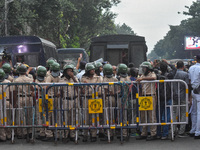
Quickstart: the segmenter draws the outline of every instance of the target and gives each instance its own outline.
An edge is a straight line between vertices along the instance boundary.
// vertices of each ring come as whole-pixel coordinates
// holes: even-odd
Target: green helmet
[[[103,64],[100,62],[94,62],[95,70],[97,70],[101,67],[103,67]]]
[[[153,69],[153,67],[150,62],[146,61],[144,62],[139,66],[143,67],[147,67],[149,69]]]
[[[85,67],[85,71],[87,72],[91,70],[94,70],[95,68],[93,64],[91,63],[87,63]]]
[[[56,63],[56,61],[52,59],[48,59],[46,63],[46,67],[50,67],[55,61]]]
[[[106,75],[112,76],[113,72],[113,70],[112,65],[108,64],[105,64],[103,68],[103,72],[105,76]]]
[[[120,64],[118,65],[118,69],[117,73],[120,74],[127,74],[128,70],[128,68],[126,64]]]
[[[60,64],[56,62],[52,63],[50,66],[50,70],[53,71],[60,71]]]
[[[63,67],[63,71],[67,69],[71,69],[74,70],[74,67],[71,63],[70,65],[67,64]]]
[[[47,70],[44,66],[39,66],[37,70],[37,75],[40,76],[44,76],[42,77],[46,76]]]
[[[5,73],[3,69],[0,69],[0,82],[2,82],[5,78]]]
[[[55,62],[51,65],[50,66],[51,75],[54,77],[58,77],[60,74],[60,64],[56,62]]]
[[[27,67],[23,64],[19,65],[17,68],[17,72],[20,74],[28,72],[27,71]]]
[[[3,69],[5,73],[10,73],[11,71],[11,67],[9,63],[4,63],[2,67],[2,69]]]

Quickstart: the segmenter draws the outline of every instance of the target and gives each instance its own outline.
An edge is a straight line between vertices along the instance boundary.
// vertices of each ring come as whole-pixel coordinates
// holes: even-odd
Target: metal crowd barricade
[[[46,108],[49,111],[46,111],[46,122],[49,130],[53,130],[55,135],[55,143],[57,140],[57,136],[58,130],[64,130],[63,131],[67,130],[67,134],[71,134],[72,130],[75,130],[75,143],[78,139],[78,130],[90,130],[95,136],[97,128],[100,132],[103,130],[107,130],[108,138],[109,143],[110,141],[110,131],[116,129],[121,129],[121,137],[122,135],[122,129],[127,129],[132,127],[125,125],[127,122],[123,124],[121,112],[121,108],[120,104],[122,104],[122,99],[124,98],[123,93],[119,90],[123,88],[122,83],[86,83],[82,84],[78,83],[70,83],[64,84],[56,83],[49,86],[46,91],[46,102],[49,102],[53,104],[53,107],[49,108],[47,103]],[[69,135],[66,135],[60,132],[60,137],[63,138]],[[53,97],[49,95],[53,91],[54,95]],[[132,126],[136,126],[136,124],[132,124]],[[113,90],[110,90],[111,86]],[[129,96],[126,97],[129,99]],[[53,98],[53,100],[49,99]]]
[[[64,138],[71,136],[75,138],[75,142],[78,143],[78,131],[81,130],[88,133],[89,129],[92,135],[96,136],[98,131],[106,134],[108,138],[108,142],[110,142],[110,137],[114,136],[113,132],[117,133],[118,130],[122,142],[124,137],[129,136],[129,130],[134,128],[139,129],[140,126],[162,126],[167,125],[171,127],[171,137],[174,141],[174,129],[175,125],[188,124],[188,86],[183,80],[155,80],[151,81],[132,82],[90,83],[43,83],[39,84],[33,83],[1,83],[0,104],[0,118],[1,120],[0,129],[8,129],[6,132],[11,135],[12,132],[12,142],[14,142],[14,138],[15,132],[28,135],[26,136],[29,141],[29,133],[33,133],[31,140],[34,141],[35,133],[35,128],[51,131],[55,138],[55,142],[57,142],[57,138]],[[162,88],[164,92],[160,92]]]
[[[141,81],[140,84],[136,83],[138,88],[140,92],[137,95],[139,106],[139,118],[136,119],[139,120],[139,126],[144,126],[142,127],[149,126],[161,126],[168,125],[171,127],[171,131],[169,131],[171,135],[171,140],[174,140],[174,126],[179,124],[180,125],[187,124],[188,122],[188,85],[182,80],[177,80],[173,79],[175,80],[161,80],[145,81]],[[148,85],[149,90],[151,91],[143,91],[140,89],[146,89]],[[161,92],[162,89],[165,92]]]
[[[11,140],[13,144],[14,142],[15,133],[19,138],[27,138],[27,142],[28,140],[29,142],[31,137],[31,142],[34,142],[35,132],[35,128],[43,128],[44,120],[42,117],[38,117],[38,115],[37,111],[39,107],[37,107],[38,99],[38,97],[41,98],[41,103],[43,100],[43,89],[39,84],[33,83],[0,83],[1,92],[0,95],[1,122],[1,127],[5,129],[6,131],[7,136],[11,136]],[[41,112],[44,114],[44,110],[42,108]],[[32,137],[29,136],[32,135]]]
[[[78,130],[95,130],[94,133],[98,128],[99,132],[104,129],[108,137],[108,142],[110,142],[110,134],[113,129],[120,129],[120,137],[122,142],[124,137],[128,136],[128,130],[135,128],[139,129],[139,126],[155,126],[157,129],[157,126],[170,125],[171,129],[172,140],[174,140],[174,125],[181,124],[187,124],[188,120],[188,88],[186,83],[181,80],[156,80],[152,81],[142,81],[139,83],[133,82],[103,83],[77,84],[79,83],[57,84],[53,84],[46,90],[46,101],[49,101],[49,91],[57,91],[56,96],[53,97],[53,108],[46,106],[52,114],[51,118],[47,118],[49,113],[46,114],[46,124],[48,125],[48,129],[53,130],[56,136],[55,140],[57,140],[57,130],[68,130],[67,134],[73,130],[75,130],[75,143],[78,139]],[[174,89],[180,89],[180,86],[185,87],[185,99],[181,101],[181,95],[180,90],[176,90],[176,97],[175,99]],[[164,92],[164,99],[159,98],[161,94],[159,90],[162,85]],[[100,104],[103,105],[102,112],[91,107],[96,107]],[[170,95],[170,105],[168,102],[167,95]],[[111,86],[115,86],[114,91],[110,90]],[[84,94],[83,89],[91,88],[88,90]],[[74,92],[70,96],[69,88]],[[183,120],[182,114],[185,114],[185,120]],[[150,91],[145,91],[146,87],[147,86]],[[114,103],[110,101],[110,99],[114,99]],[[93,109],[92,114],[88,113]],[[62,133],[60,136],[64,137]],[[164,114],[160,113],[164,111]],[[163,115],[165,119],[162,119]]]

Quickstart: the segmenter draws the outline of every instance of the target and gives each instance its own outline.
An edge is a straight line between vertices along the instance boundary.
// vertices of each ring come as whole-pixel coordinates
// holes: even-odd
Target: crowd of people
[[[180,79],[186,82],[190,88],[189,89],[189,101],[192,126],[190,132],[186,135],[186,125],[184,124],[180,125],[177,133],[178,137],[192,136],[196,139],[200,139],[200,68],[200,55],[196,55],[196,59],[197,63],[191,67],[185,68],[183,61],[178,61],[176,66],[170,65],[164,58],[162,61],[154,60],[154,62],[146,61],[141,64],[139,68],[136,68],[133,63],[127,64],[119,64],[117,67],[108,63],[100,62],[86,63],[79,58],[76,67],[72,64],[67,64],[62,68],[60,68],[60,64],[53,58],[49,58],[46,63],[46,66],[30,67],[22,62],[19,63],[13,67],[10,63],[6,63],[2,64],[2,68],[0,70],[0,83],[29,83],[33,82],[38,83],[92,83],[115,82],[121,81],[126,82],[135,81],[139,83],[142,81],[153,80],[165,80]],[[147,96],[152,96],[154,108],[152,111],[147,111],[150,122],[156,123],[160,116],[161,121],[166,121],[170,122],[170,115],[167,109],[167,119],[165,113],[165,102],[169,105],[173,104],[170,96],[166,98],[170,94],[171,88],[167,87],[167,94],[161,94],[162,90],[155,85],[147,83],[140,86],[140,95]],[[149,140],[153,140],[160,139],[164,140],[169,139],[169,134],[170,130],[169,125],[160,126],[151,125],[150,130],[150,136],[148,136],[148,131],[147,126],[143,126],[140,132],[136,131],[137,135],[136,139],[140,140],[144,139]],[[50,130],[40,131],[39,139],[43,141],[49,141],[53,139],[53,134]],[[185,90],[184,85],[173,89],[175,94],[180,90],[180,100],[181,104],[185,104]],[[92,142],[97,141],[97,130],[91,128],[90,133],[91,137],[90,138]],[[0,133],[0,140],[3,141],[10,138],[7,131]],[[67,140],[75,141],[75,132],[70,130]],[[88,141],[88,130],[83,130],[83,142]],[[186,116],[184,113],[186,108],[182,108],[180,111],[181,117],[180,115],[181,120],[185,120]],[[161,100],[159,115],[158,113],[156,103],[157,98]],[[141,110],[141,122],[145,120],[145,112]],[[127,130],[123,128],[123,136],[125,140],[128,135]],[[27,134],[27,132],[21,133],[20,130],[17,134],[18,138],[21,138],[22,134]],[[111,139],[114,139],[114,134],[110,129]],[[102,140],[107,139],[106,134],[109,131],[107,130]],[[112,100],[112,105],[115,105],[115,100]],[[176,95],[174,95],[174,99],[176,99]],[[22,105],[25,101],[21,101]],[[6,105],[10,105],[8,101]],[[90,94],[91,90],[87,92]],[[158,95],[158,91],[161,93]],[[89,123],[89,120],[85,120]]]

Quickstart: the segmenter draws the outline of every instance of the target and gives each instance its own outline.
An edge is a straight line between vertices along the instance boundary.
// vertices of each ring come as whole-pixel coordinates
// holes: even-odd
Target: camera
[[[11,55],[6,52],[7,50],[7,48],[5,46],[3,53],[2,59],[8,61],[12,60],[11,59]]]

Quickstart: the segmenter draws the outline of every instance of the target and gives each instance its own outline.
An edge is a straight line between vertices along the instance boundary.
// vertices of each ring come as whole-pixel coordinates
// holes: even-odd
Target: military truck
[[[147,60],[146,54],[147,52],[147,48],[145,40],[145,38],[140,36],[130,35],[105,35],[107,36],[102,36],[96,37],[91,39],[90,52],[90,60],[91,62],[96,60],[100,58],[103,58],[105,62],[106,61],[113,65],[117,65],[120,63],[124,63],[128,65],[131,62],[135,64],[135,67],[139,67],[139,66],[143,61]]]

